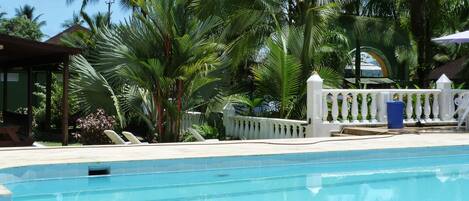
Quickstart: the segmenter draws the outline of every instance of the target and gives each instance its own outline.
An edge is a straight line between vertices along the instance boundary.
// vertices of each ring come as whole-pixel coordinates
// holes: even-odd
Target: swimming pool
[[[0,170],[0,182],[13,193],[12,201],[44,201],[48,200],[67,201],[109,201],[113,200],[150,201],[190,201],[195,200],[232,201],[250,201],[254,200],[277,201],[339,200],[344,201],[379,201],[398,200],[402,201],[419,200],[469,200],[469,195],[466,191],[469,187],[469,145],[449,147],[415,148],[360,151],[313,153],[205,158],[145,161],[51,165],[45,165],[11,168]]]

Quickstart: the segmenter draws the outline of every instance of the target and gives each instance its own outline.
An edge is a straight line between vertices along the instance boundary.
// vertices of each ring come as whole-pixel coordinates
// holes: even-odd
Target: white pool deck
[[[328,138],[292,139],[262,140],[242,141],[234,141],[207,143],[190,143],[119,146],[114,145],[100,146],[53,148],[0,148],[0,168],[34,165],[94,162],[126,161],[133,160],[148,160],[203,157],[237,156],[292,153],[309,152],[343,151],[352,150],[365,150],[395,148],[422,147],[464,145],[469,145],[469,133],[465,134],[435,134],[413,135],[378,136],[356,137]]]

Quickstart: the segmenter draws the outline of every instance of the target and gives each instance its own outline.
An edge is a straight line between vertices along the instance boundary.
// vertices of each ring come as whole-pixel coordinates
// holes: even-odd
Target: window
[[[18,82],[19,80],[19,73],[8,73],[7,76],[7,81],[10,82]],[[4,82],[3,81],[4,75],[2,74],[4,73],[0,73],[0,81]]]

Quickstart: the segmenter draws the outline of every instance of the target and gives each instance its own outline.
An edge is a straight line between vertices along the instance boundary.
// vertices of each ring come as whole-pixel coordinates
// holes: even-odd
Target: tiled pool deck
[[[50,164],[79,163],[120,161],[139,160],[147,160],[189,158],[228,156],[263,155],[272,154],[338,151],[379,149],[394,148],[423,147],[465,145],[469,145],[469,133],[467,134],[436,134],[414,135],[379,136],[357,137],[329,138],[293,139],[262,140],[242,141],[234,141],[210,143],[190,143],[125,146],[110,145],[106,146],[71,147],[61,148],[0,148],[0,169],[11,167]]]
[[[317,161],[324,160],[342,160],[356,152],[335,152],[341,154],[334,154],[335,151],[364,150],[399,148],[440,147],[431,149],[437,154],[451,151],[444,147],[463,145],[462,147],[451,147],[452,152],[459,151],[467,153],[469,146],[469,134],[460,134],[441,134],[378,136],[329,138],[264,140],[219,142],[213,143],[195,143],[161,144],[128,146],[118,146],[114,145],[100,146],[53,148],[0,148],[0,169],[7,171],[0,178],[4,181],[17,181],[30,178],[41,178],[86,175],[89,168],[86,164],[74,164],[78,163],[92,163],[99,166],[111,164],[102,162],[112,162],[125,161],[112,164],[113,174],[123,174],[131,170],[142,172],[146,171],[145,167],[149,167],[148,171],[164,170],[166,161],[153,161],[160,159],[171,159],[194,158],[193,160],[166,160],[172,169],[180,167],[184,170],[188,168],[199,169],[207,168],[205,163],[217,166],[228,166],[251,165],[256,166],[258,162],[248,158],[237,158],[230,160],[223,158],[213,158],[211,157],[262,155],[314,152],[322,152],[308,158],[308,155],[302,154],[291,157],[287,160],[313,160]],[[381,153],[380,157],[396,155],[409,154],[405,152],[394,150],[381,150],[373,153]],[[9,190],[0,185],[0,201],[11,201],[11,195]],[[266,161],[266,163],[283,163],[277,157]],[[49,175],[51,171],[44,171],[51,168],[60,169],[60,171],[53,171],[53,175]],[[26,166],[39,165],[34,167],[18,168],[14,167]],[[141,163],[124,162],[137,160]],[[48,164],[58,164],[52,166]]]

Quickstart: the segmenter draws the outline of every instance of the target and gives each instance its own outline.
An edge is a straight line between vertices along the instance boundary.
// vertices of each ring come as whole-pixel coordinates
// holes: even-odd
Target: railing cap
[[[444,74],[442,74],[438,80],[437,79],[436,83],[452,83],[452,81]]]
[[[308,78],[307,82],[322,82],[323,80],[316,71],[312,73],[314,74],[312,75]]]

